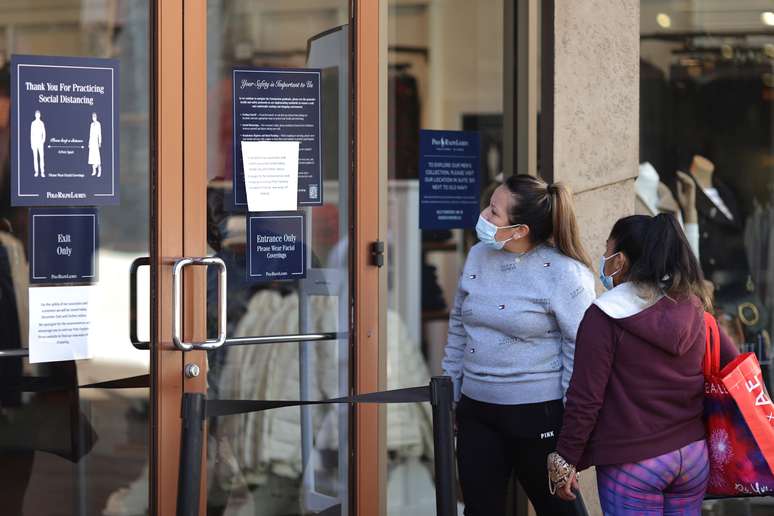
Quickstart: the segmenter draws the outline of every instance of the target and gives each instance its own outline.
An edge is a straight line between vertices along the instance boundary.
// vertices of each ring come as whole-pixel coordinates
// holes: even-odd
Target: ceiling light
[[[768,11],[766,11],[761,13],[761,19],[764,24],[770,26],[774,26],[774,12]]]
[[[671,27],[671,19],[669,15],[664,13],[660,13],[656,16],[656,20],[659,26],[666,29]],[[772,15],[772,18],[774,18],[774,13],[768,13]]]

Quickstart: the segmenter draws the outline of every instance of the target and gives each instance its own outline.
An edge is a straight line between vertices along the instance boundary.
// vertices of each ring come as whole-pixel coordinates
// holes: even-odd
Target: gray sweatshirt
[[[521,256],[505,251],[498,251],[479,243],[470,250],[460,280],[449,322],[449,333],[442,365],[445,374],[453,378],[456,401],[461,393],[475,400],[497,404],[527,404],[562,399],[568,387],[572,371],[577,329],[586,310],[595,298],[593,273],[582,264],[564,255],[550,245],[541,245]]]

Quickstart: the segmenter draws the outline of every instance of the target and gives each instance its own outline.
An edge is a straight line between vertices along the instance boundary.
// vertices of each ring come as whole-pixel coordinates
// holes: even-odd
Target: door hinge
[[[377,267],[382,267],[384,264],[384,252],[385,246],[383,241],[377,240],[371,244],[371,248],[372,264]]]

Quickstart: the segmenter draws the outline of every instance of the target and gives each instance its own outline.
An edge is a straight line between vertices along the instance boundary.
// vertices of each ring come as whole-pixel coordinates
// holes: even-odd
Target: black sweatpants
[[[539,516],[576,515],[575,506],[550,494],[548,486],[547,465],[547,455],[554,451],[561,426],[563,411],[562,400],[541,403],[518,405],[498,405],[473,400],[463,395],[456,409],[457,431],[457,457],[461,488],[465,506],[465,516],[504,516],[507,485],[508,481],[514,471]]]

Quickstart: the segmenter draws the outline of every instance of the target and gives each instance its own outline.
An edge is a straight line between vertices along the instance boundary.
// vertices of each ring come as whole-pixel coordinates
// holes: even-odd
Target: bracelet
[[[565,486],[573,475],[578,476],[575,466],[571,465],[562,457],[558,453],[554,452],[548,455],[547,462],[549,486],[549,492],[553,495],[555,494],[557,489],[560,489]]]

